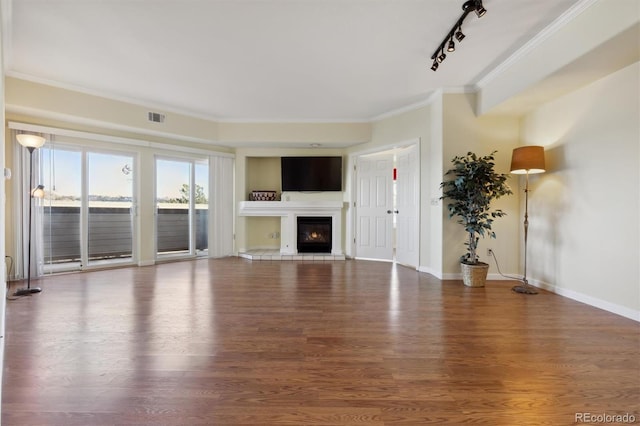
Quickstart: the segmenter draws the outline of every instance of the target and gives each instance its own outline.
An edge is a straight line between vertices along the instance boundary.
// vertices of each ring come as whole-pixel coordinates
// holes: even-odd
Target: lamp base
[[[515,292],[523,294],[529,294],[531,295],[538,294],[538,291],[533,287],[527,284],[522,284],[524,285],[518,285],[511,288]]]
[[[38,287],[33,287],[29,288],[17,289],[13,296],[22,296],[29,295],[34,293],[38,293],[42,291],[42,289]]]

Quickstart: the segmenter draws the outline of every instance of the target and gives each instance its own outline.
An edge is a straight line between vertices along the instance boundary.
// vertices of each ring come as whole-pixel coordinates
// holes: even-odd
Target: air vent
[[[161,123],[163,123],[165,120],[165,115],[160,113],[154,112],[148,112],[148,120],[152,122]]]

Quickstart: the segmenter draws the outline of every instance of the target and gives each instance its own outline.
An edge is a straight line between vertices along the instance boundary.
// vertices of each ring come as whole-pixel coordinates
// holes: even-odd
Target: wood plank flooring
[[[490,281],[485,288],[466,288],[458,281],[441,281],[423,273],[392,264],[351,260],[340,262],[253,262],[238,258],[190,261],[47,277],[36,282],[44,292],[7,303],[2,402],[2,426],[13,425],[373,425],[480,424],[503,425],[567,425],[576,423],[576,413],[633,415],[640,422],[640,325],[635,322],[544,291],[532,297],[509,291],[514,282]]]

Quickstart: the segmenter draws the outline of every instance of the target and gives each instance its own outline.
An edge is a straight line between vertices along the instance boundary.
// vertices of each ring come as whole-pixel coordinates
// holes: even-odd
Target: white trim
[[[545,28],[527,42],[519,49],[509,56],[506,60],[499,64],[478,80],[475,85],[478,89],[482,89],[494,80],[500,77],[506,70],[526,56],[532,51],[537,48],[545,41],[595,3],[600,0],[578,0],[577,2]]]
[[[640,323],[640,311],[629,308],[581,293],[536,280],[529,280],[529,284],[539,288],[553,293],[559,296],[568,298],[612,313],[635,321]],[[430,274],[441,280],[462,280],[462,273],[453,273],[439,274],[431,268],[420,266],[417,271]],[[498,274],[490,274],[486,279],[493,280],[510,280],[517,281],[510,278],[503,277]]]
[[[411,104],[392,110],[370,118],[368,121],[371,123],[385,119],[408,112],[430,105],[434,101],[438,95],[442,93],[442,89],[436,89],[427,96],[424,100]]]
[[[349,157],[353,157],[356,161],[358,156],[363,156],[390,151],[398,149],[403,149],[415,144],[419,146],[421,143],[421,137],[415,137],[400,142],[387,144],[379,146],[371,147],[363,150],[351,152],[346,155]],[[356,165],[355,160],[353,165]]]
[[[537,280],[531,280],[530,284],[542,289],[546,290],[561,296],[566,297],[579,302],[613,313],[635,321],[640,323],[640,311],[629,308],[594,297],[585,294]]]
[[[59,136],[63,136],[88,139],[111,143],[142,147],[155,148],[164,150],[209,155],[213,154],[226,157],[235,158],[235,154],[222,152],[211,150],[174,145],[121,137],[74,130],[63,129],[52,127],[18,122],[12,121],[8,121],[8,128],[10,129],[52,134]]]
[[[367,119],[357,118],[350,119],[340,118],[331,119],[331,118],[322,119],[312,118],[270,118],[272,119],[257,118],[253,119],[249,118],[222,118],[215,120],[217,123],[242,124],[298,124],[302,123],[317,124],[330,124],[334,123],[338,124],[361,123],[370,123],[371,120]]]
[[[138,262],[138,266],[141,267],[148,266],[152,266],[156,264],[155,260],[142,260]]]

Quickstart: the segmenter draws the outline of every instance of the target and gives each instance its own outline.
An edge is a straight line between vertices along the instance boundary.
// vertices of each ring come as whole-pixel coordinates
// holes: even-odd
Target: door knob
[[[387,210],[387,214],[391,214],[394,212],[391,210]]]

